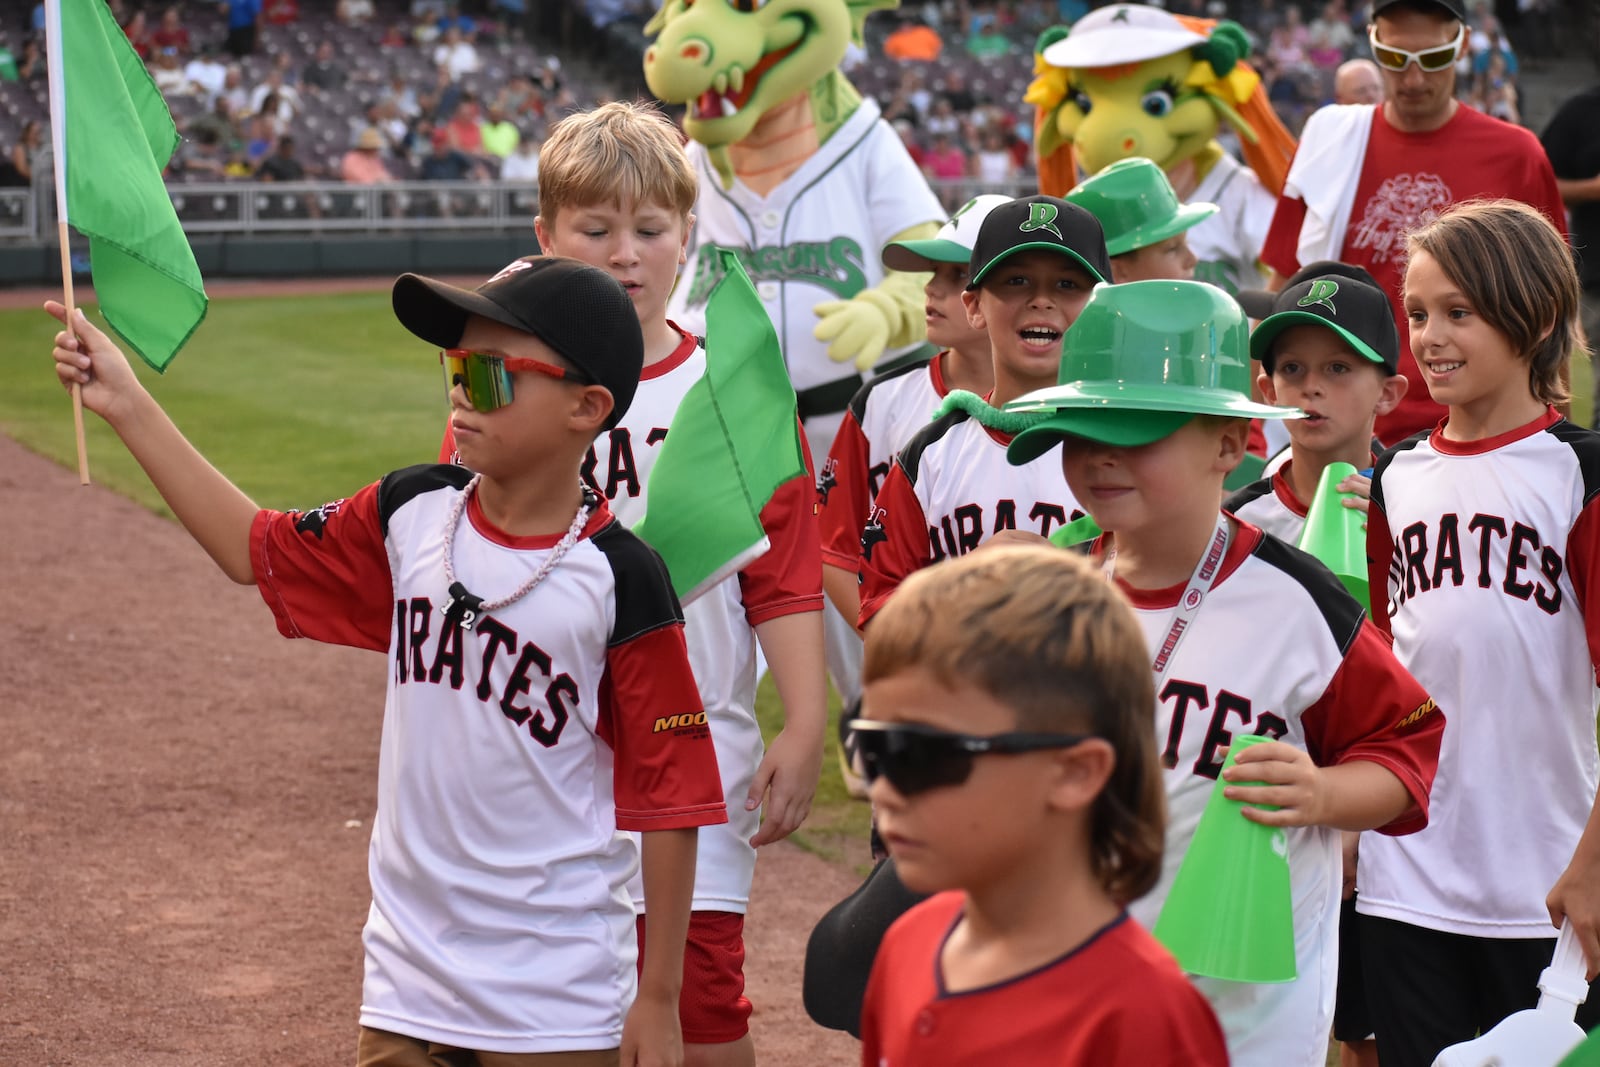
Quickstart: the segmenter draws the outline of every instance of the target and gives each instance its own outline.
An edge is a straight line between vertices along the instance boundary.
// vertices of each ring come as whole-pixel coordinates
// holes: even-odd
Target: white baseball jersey
[[[1433,819],[1426,830],[1402,841],[1364,839],[1360,856],[1358,910],[1430,929],[1482,937],[1529,938],[1554,936],[1543,901],[1570,860],[1594,804],[1597,782],[1595,663],[1600,662],[1600,627],[1589,607],[1600,598],[1600,435],[1566,422],[1551,408],[1543,418],[1502,436],[1474,442],[1446,441],[1438,431],[1408,439],[1380,460],[1374,475],[1368,527],[1371,590],[1388,590],[1387,617],[1378,621],[1393,633],[1395,653],[1449,714],[1434,792]]]
[[[817,500],[823,543],[823,562],[856,572],[861,554],[861,531],[867,520],[871,504],[886,477],[896,452],[933,417],[948,390],[942,371],[944,353],[929,361],[912,364],[873,379],[861,388],[852,400],[817,480]]]
[[[820,560],[810,478],[800,477],[782,487],[761,514],[772,548],[741,572],[726,579],[685,607],[685,633],[690,659],[711,730],[730,820],[701,829],[696,871],[694,909],[745,913],[757,857],[749,842],[759,828],[760,811],[746,812],[744,801],[765,749],[755,713],[757,649],[753,626],[768,619],[822,608]],[[670,358],[644,368],[635,398],[618,426],[599,436],[583,467],[584,479],[604,493],[618,519],[630,527],[643,517],[648,479],[679,405],[706,370],[706,352],[688,334]],[[643,879],[635,878],[629,887],[636,904],[643,911]]]
[[[1236,491],[1224,501],[1224,510],[1291,545],[1297,544],[1304,528],[1309,508],[1297,498],[1287,479],[1287,461],[1274,472]]]
[[[737,250],[775,327],[795,388],[800,391],[854,376],[852,364],[834,362],[827,356],[827,345],[812,336],[818,320],[813,307],[828,301],[847,299],[884,279],[880,250],[898,233],[918,224],[943,222],[947,215],[900,140],[872,100],[865,100],[798,170],[763,197],[736,179],[726,190],[701,145],[691,141],[687,148],[701,183],[688,262],[669,301],[668,316],[692,331],[705,334],[704,305],[721,274],[716,257],[718,247]],[[838,422],[835,416],[824,429],[807,419],[807,428],[819,451],[826,451]]]
[[[1153,930],[1236,733],[1265,735],[1303,749],[1322,767],[1359,759],[1374,761],[1394,773],[1410,793],[1414,806],[1379,833],[1409,834],[1427,823],[1428,795],[1442,722],[1420,685],[1405,672],[1360,607],[1325,567],[1307,555],[1239,521],[1216,579],[1157,684],[1155,726],[1165,773],[1168,819],[1162,877],[1154,891],[1129,905],[1131,914]],[[1323,1067],[1334,1004],[1341,873],[1338,831],[1322,826],[1287,830],[1298,978],[1289,984],[1255,985],[1196,978],[1223,1025],[1234,1067]],[[1120,582],[1152,650],[1166,643],[1185,585],[1155,591],[1134,589]]]
[[[1225,152],[1199,184],[1189,201],[1216,203],[1220,210],[1187,231],[1187,243],[1198,260],[1194,280],[1209,282],[1232,294],[1240,290],[1262,288],[1265,280],[1259,261],[1276,205],[1276,197],[1264,188],[1255,173]]]
[[[1012,436],[988,429],[959,408],[942,416],[916,433],[896,457],[872,505],[861,536],[861,626],[865,625],[906,577],[922,567],[971,552],[1001,530],[1020,529],[1046,535],[1083,514],[1066,482],[1058,446],[1020,467],[1011,465],[1005,455]]]
[[[625,887],[638,865],[638,850],[625,831],[692,828],[725,820],[712,747],[682,636],[681,614],[661,559],[617,522],[597,495],[583,535],[533,592],[462,627],[446,626],[445,525],[472,474],[443,464],[401,470],[350,497],[305,514],[261,511],[251,530],[251,564],[281,633],[390,653],[369,874],[373,897],[366,925],[362,1025],[479,1051],[546,1052],[616,1047],[635,988],[635,912]],[[488,601],[508,595],[539,569],[560,537],[515,537],[493,527],[472,495],[454,533],[453,567],[460,583]]]

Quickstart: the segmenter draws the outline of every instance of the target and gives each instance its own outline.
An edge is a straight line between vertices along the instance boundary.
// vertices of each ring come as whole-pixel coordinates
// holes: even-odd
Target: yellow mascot
[[[1040,37],[1035,56],[1035,77],[1024,99],[1036,107],[1036,136],[1041,192],[1060,196],[1077,183],[1079,166],[1090,175],[1123,158],[1145,156],[1161,166],[1184,201],[1216,203],[1221,210],[1189,231],[1188,242],[1199,261],[1194,276],[1233,292],[1263,284],[1258,257],[1296,144],[1269,105],[1257,74],[1243,61],[1250,51],[1247,36],[1237,24],[1176,16],[1143,4],[1116,4],[1093,11],[1069,28],[1052,28]],[[1223,121],[1236,132],[1248,167],[1231,157],[1216,139]]]

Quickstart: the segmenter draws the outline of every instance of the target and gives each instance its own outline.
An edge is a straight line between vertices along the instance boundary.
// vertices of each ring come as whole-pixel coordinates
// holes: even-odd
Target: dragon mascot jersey
[[[1157,8],[1138,4],[1117,4],[1091,12],[1069,28],[1053,28],[1040,37],[1035,57],[1035,78],[1024,99],[1035,106],[1041,192],[1060,196],[1076,183],[1078,166],[1091,175],[1124,158],[1142,156],[1160,164],[1183,200],[1218,204],[1218,213],[1188,231],[1188,242],[1199,261],[1194,277],[1231,291],[1262,286],[1259,257],[1294,150],[1294,140],[1271,109],[1257,75],[1244,61],[1250,46],[1242,28],[1232,23],[1175,16]],[[1223,121],[1236,131],[1247,166],[1238,163],[1215,139]]]
[[[668,0],[645,29],[654,39],[643,60],[646,82],[658,99],[687,108],[684,125],[700,185],[688,258],[668,307],[668,315],[687,330],[704,333],[704,305],[719,277],[717,246],[737,251],[777,331],[815,456],[825,455],[849,401],[874,363],[924,341],[924,274],[885,271],[879,252],[888,242],[932,237],[946,213],[875,103],[863,99],[837,68],[870,10],[895,7],[890,0]]]

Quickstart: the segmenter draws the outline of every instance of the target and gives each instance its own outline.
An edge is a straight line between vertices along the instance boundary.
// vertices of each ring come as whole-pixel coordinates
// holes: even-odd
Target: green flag
[[[779,486],[806,473],[798,428],[797,404],[775,332],[753,285],[734,252],[718,248],[723,274],[707,303],[706,373],[686,394],[674,417],[646,487],[646,513],[634,530],[664,558],[679,598],[686,604],[770,548],[759,514]]]
[[[98,303],[108,323],[143,360],[162,371],[204,318],[207,304],[200,272],[160,174],[180,141],[164,99],[103,0],[47,0],[47,45],[58,214],[90,239],[91,265]]]

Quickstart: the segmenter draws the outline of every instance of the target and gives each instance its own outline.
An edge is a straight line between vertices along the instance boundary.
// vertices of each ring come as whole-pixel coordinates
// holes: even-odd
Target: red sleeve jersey
[[[752,627],[785,615],[823,610],[819,520],[814,490],[815,480],[809,445],[802,427],[800,433],[807,472],[781,485],[761,511],[760,520],[770,542],[769,550],[738,572],[739,584],[746,617]]]
[[[961,917],[964,895],[947,891],[917,905],[895,922],[884,938],[872,970],[862,1014],[862,1067],[955,1067],[976,1064],[1094,1065],[1100,1067],[1222,1067],[1229,1062],[1222,1032],[1211,1009],[1164,948],[1124,914],[1067,955],[1036,970],[987,987],[953,992],[946,990],[938,956]]]

